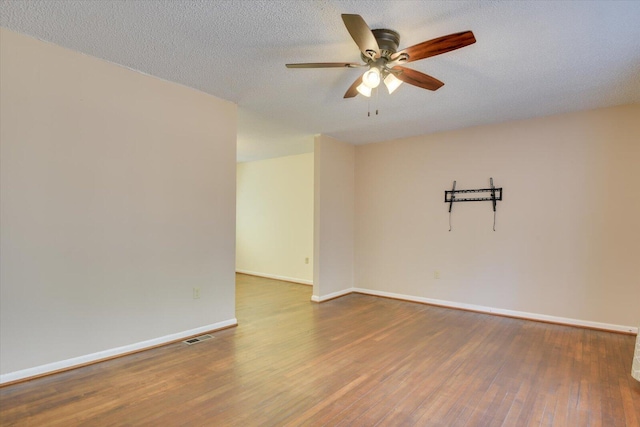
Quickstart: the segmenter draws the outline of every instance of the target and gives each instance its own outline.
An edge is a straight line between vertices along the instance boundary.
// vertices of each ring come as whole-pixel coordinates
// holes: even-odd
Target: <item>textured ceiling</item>
[[[376,1],[335,0],[247,1],[150,0],[14,1],[1,0],[0,5],[1,26],[233,101],[239,105],[238,160],[250,160],[311,151],[314,134],[322,133],[350,143],[360,144],[471,126],[623,104],[640,103],[640,1]],[[340,13],[359,13],[372,28],[392,28],[401,34],[400,48],[454,32],[473,30],[477,44],[408,65],[444,81],[446,85],[434,93],[404,84],[392,96],[381,90],[378,97],[343,100],[343,94],[363,69],[285,69],[285,62],[359,62],[359,51],[341,22]],[[367,117],[368,107],[380,114]]]

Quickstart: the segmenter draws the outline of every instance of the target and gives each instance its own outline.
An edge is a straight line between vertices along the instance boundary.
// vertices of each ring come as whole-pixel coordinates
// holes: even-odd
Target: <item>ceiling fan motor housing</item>
[[[400,37],[399,33],[393,30],[387,29],[373,29],[372,32],[378,44],[380,51],[381,57],[389,60],[391,55],[397,51],[400,41]]]

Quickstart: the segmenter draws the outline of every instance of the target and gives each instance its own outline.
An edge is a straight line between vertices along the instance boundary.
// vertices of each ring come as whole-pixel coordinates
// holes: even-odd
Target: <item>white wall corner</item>
[[[354,284],[355,222],[355,147],[351,145],[323,135],[319,135],[315,137],[314,166],[314,287],[313,294],[319,302],[349,293]]]
[[[337,298],[350,294],[354,292],[354,288],[351,288],[339,291],[338,291],[325,295],[320,296],[314,295],[312,295],[311,300],[311,301],[315,302],[320,303]]]

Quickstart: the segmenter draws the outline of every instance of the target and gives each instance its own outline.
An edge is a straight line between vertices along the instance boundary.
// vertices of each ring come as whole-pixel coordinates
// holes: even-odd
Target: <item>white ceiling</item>
[[[239,105],[238,160],[243,161],[312,151],[313,134],[325,134],[346,142],[361,144],[446,130],[622,104],[640,103],[640,1],[422,1],[290,0],[286,1],[108,0],[54,1],[0,0],[0,22],[1,26],[227,99]],[[446,82],[436,93],[404,84],[392,96],[381,90],[378,98],[371,99],[371,109],[380,113],[367,118],[368,102],[366,98],[343,99],[343,94],[363,69],[285,69],[285,62],[360,62],[358,49],[341,21],[340,13],[359,13],[372,28],[392,28],[401,34],[400,48],[454,32],[473,30],[477,44],[408,65]]]

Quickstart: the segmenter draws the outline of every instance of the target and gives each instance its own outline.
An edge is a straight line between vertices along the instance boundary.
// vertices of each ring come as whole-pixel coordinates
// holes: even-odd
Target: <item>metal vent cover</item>
[[[188,345],[191,345],[204,341],[214,338],[214,337],[208,334],[204,335],[188,339],[182,342]]]

